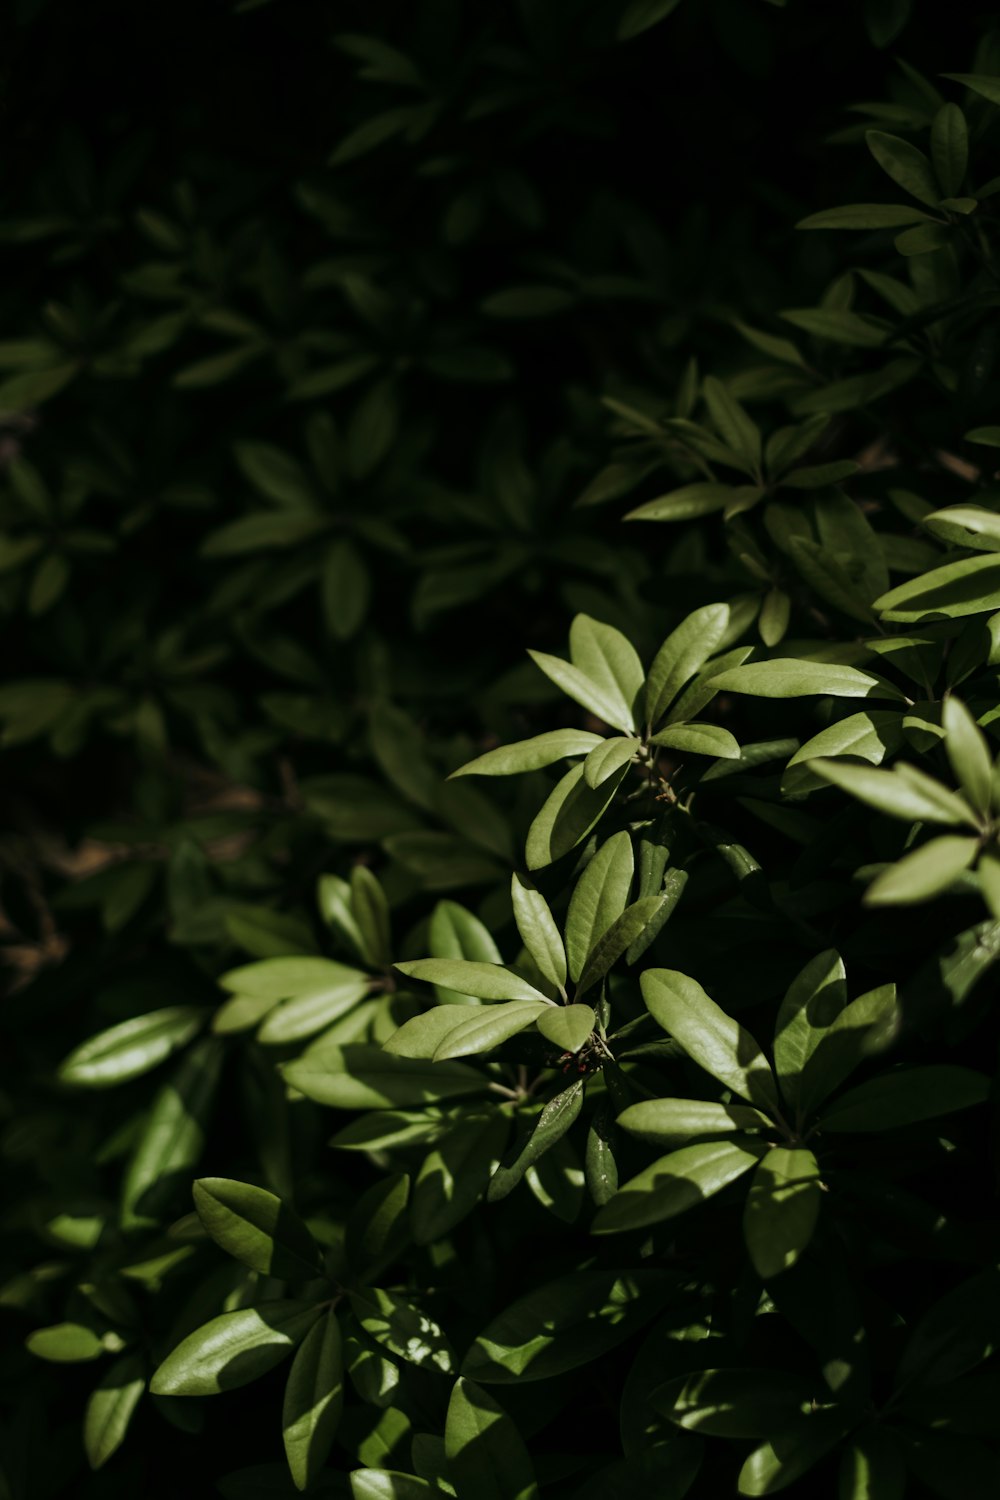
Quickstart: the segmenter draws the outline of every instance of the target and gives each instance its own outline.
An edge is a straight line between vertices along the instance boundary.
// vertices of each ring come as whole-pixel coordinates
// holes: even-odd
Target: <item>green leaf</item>
[[[378,1179],[364,1191],[351,1208],[347,1216],[344,1239],[348,1261],[367,1278],[374,1276],[397,1259],[408,1240],[408,1223],[407,1216],[411,1179],[401,1171]]]
[[[629,832],[621,831],[605,842],[592,857],[578,881],[571,896],[565,924],[565,934],[569,973],[574,982],[578,980],[592,949],[625,910],[634,874],[634,856]]]
[[[845,1447],[841,1458],[838,1485],[838,1500],[904,1500],[907,1480],[905,1468],[898,1440],[892,1429],[871,1425],[853,1436]]]
[[[885,325],[870,317],[843,309],[825,308],[785,309],[779,315],[794,326],[815,337],[848,347],[867,348],[876,348],[884,344],[889,330]]]
[[[429,949],[434,958],[464,959],[469,961],[496,964],[501,963],[501,955],[491,934],[481,921],[459,903],[448,900],[438,901],[433,911],[428,929]],[[465,1004],[476,1003],[476,997],[455,991],[445,986],[435,985],[437,996],[440,1004]]]
[[[350,1294],[351,1307],[365,1331],[393,1354],[418,1367],[446,1374],[451,1373],[455,1365],[455,1353],[444,1332],[435,1321],[406,1299],[393,1292],[378,1288],[362,1288]]]
[[[811,763],[815,760],[841,756],[854,756],[877,765],[889,754],[901,748],[903,741],[901,713],[889,710],[866,710],[851,715],[821,731],[798,749],[789,761],[782,779],[782,791],[785,796],[821,786],[825,780],[816,774]]]
[[[283,1065],[281,1070],[286,1082],[305,1096],[330,1107],[345,1109],[381,1109],[431,1103],[441,1099],[482,1091],[486,1081],[478,1071],[459,1062],[435,1063],[393,1056],[375,1045],[353,1044],[324,1048],[298,1060]]]
[[[938,184],[944,197],[954,197],[960,193],[964,181],[968,163],[968,131],[964,115],[959,107],[953,103],[947,103],[937,112],[932,123],[931,136],[931,155]]]
[[[676,8],[680,0],[629,0],[618,23],[617,36],[619,40],[628,40],[642,33],[666,17]]]
[[[414,1182],[411,1209],[411,1227],[416,1244],[426,1245],[445,1236],[470,1213],[486,1192],[491,1174],[496,1168],[509,1136],[510,1117],[494,1108],[485,1115],[462,1111],[425,1157]]]
[[[766,646],[773,647],[781,641],[787,632],[791,609],[791,599],[785,591],[773,586],[764,596],[758,621],[758,626],[761,639]]]
[[[543,868],[565,855],[584,839],[610,805],[627,771],[627,765],[613,774],[595,790],[585,784],[583,765],[578,764],[564,776],[552,791],[531,825],[526,842],[526,861],[529,871]]]
[[[231,557],[274,548],[291,548],[311,540],[327,529],[331,523],[324,514],[282,511],[278,512],[263,512],[247,515],[208,534],[199,549],[203,557]]]
[[[557,1008],[547,1001],[540,1002],[518,1000],[481,1009],[477,1012],[461,1012],[461,1022],[443,1037],[434,1054],[435,1060],[459,1058],[490,1051],[518,1033],[527,1029],[542,1015]]]
[[[730,760],[738,760],[740,756],[740,747],[734,736],[728,731],[720,727],[705,723],[670,724],[652,737],[651,743],[683,752],[707,755]]]
[[[588,787],[597,788],[610,776],[633,761],[642,741],[633,737],[612,737],[604,741],[591,751],[584,762],[584,778]]]
[[[589,1005],[573,1004],[568,1006],[549,1007],[537,1017],[537,1030],[562,1051],[576,1053],[591,1036],[596,1026],[596,1014]]]
[[[25,1347],[37,1357],[56,1363],[72,1363],[85,1362],[98,1358],[107,1351],[99,1335],[90,1328],[77,1323],[64,1322],[32,1331],[25,1340]]]
[[[110,1366],[88,1399],[84,1414],[83,1427],[84,1449],[91,1469],[98,1470],[112,1457],[125,1439],[129,1425],[145,1389],[145,1361],[140,1354],[125,1354]]]
[[[855,230],[892,229],[929,220],[930,216],[909,206],[889,204],[852,204],[818,212],[801,221],[795,226],[799,229],[832,229]]]
[[[213,1104],[223,1058],[222,1043],[207,1039],[189,1051],[168,1081],[159,1089],[124,1174],[122,1185],[122,1220],[125,1227],[157,1222],[164,1210],[173,1202],[182,1184],[187,1189],[190,1171],[199,1159],[205,1142],[209,1115]]]
[[[654,1409],[679,1427],[711,1436],[734,1439],[758,1439],[781,1428],[809,1407],[815,1393],[811,1383],[798,1375],[770,1369],[725,1368],[705,1370],[676,1377],[658,1388],[649,1399]]]
[[[956,505],[934,511],[924,517],[922,525],[934,535],[949,544],[982,552],[1000,552],[1000,514],[981,506],[969,505]]]
[[[442,1493],[437,1486],[420,1477],[381,1468],[366,1468],[353,1471],[350,1475],[351,1495],[353,1500],[438,1500]]]
[[[683,521],[699,518],[725,509],[738,491],[732,486],[713,482],[699,482],[684,486],[648,501],[626,514],[623,519],[627,521],[641,520],[652,521]]]
[[[910,904],[925,901],[946,890],[961,873],[972,865],[979,851],[979,842],[976,838],[945,835],[934,839],[907,854],[876,877],[866,890],[864,900],[869,905]]]
[[[900,765],[890,771],[844,762],[815,759],[809,765],[814,774],[835,785],[875,809],[908,822],[922,821],[950,825],[961,823],[977,827],[976,817],[964,799],[915,767]]]
[[[447,1037],[468,1019],[470,1009],[466,1006],[443,1004],[428,1012],[412,1017],[389,1036],[383,1045],[385,1051],[396,1056],[418,1059],[433,1059],[437,1049]]]
[[[755,1040],[711,999],[697,982],[676,970],[658,969],[644,971],[639,984],[647,1007],[658,1022],[700,1066],[737,1094],[770,1113],[778,1108],[777,1088],[770,1066]]]
[[[527,318],[547,316],[565,311],[575,306],[576,296],[567,289],[544,284],[525,284],[504,289],[483,299],[481,306],[487,316],[503,318]]]
[[[797,569],[811,589],[830,605],[866,625],[871,625],[873,618],[868,599],[868,592],[854,576],[849,561],[843,561],[844,554],[831,553],[826,546],[803,537],[792,537],[789,546],[789,553]]]
[[[562,938],[545,898],[522,876],[516,873],[512,876],[511,891],[515,921],[522,940],[542,976],[559,989],[565,985],[567,974],[566,956]]]
[[[851,666],[786,658],[748,663],[723,672],[713,679],[715,690],[721,692],[738,692],[754,696],[774,698],[791,698],[816,694],[852,698],[878,697],[902,700],[903,696],[891,683]]]
[[[655,921],[657,915],[668,898],[664,893],[643,897],[628,907],[607,929],[591,948],[577,985],[577,997],[602,979],[614,964],[642,935],[648,926]]]
[[[627,1107],[617,1118],[619,1126],[640,1139],[659,1146],[678,1146],[692,1137],[728,1135],[769,1127],[771,1123],[767,1116],[750,1106],[713,1103],[705,1101],[675,1098],[645,1100]]]
[[[207,1013],[204,1009],[187,1006],[172,1006],[153,1011],[118,1024],[90,1038],[75,1049],[58,1067],[60,1081],[79,1087],[96,1088],[112,1087],[146,1073],[193,1038],[204,1025]]]
[[[234,445],[234,454],[239,467],[256,490],[266,498],[281,506],[310,509],[315,501],[314,491],[306,473],[298,461],[272,444],[242,440]]]
[[[564,1224],[575,1226],[584,1202],[585,1177],[578,1153],[569,1139],[564,1137],[547,1149],[525,1172],[525,1179],[532,1195],[541,1206]]]
[[[847,1004],[846,972],[840,955],[831,949],[819,954],[803,968],[789,987],[782,1001],[776,1021],[773,1051],[775,1067],[784,1097],[793,1108],[799,1104],[801,1078],[806,1065],[829,1028]]]
[[[724,639],[730,623],[730,610],[728,604],[712,604],[694,611],[669,635],[660,648],[650,668],[646,682],[646,717],[650,727],[654,727],[680,691],[700,669]]]
[[[895,246],[900,255],[911,256],[928,254],[949,247],[955,232],[950,224],[929,223],[902,232],[895,240]]]
[[[746,470],[752,476],[757,475],[761,465],[761,437],[759,429],[721,381],[708,375],[703,382],[703,394],[713,424],[726,445],[741,459]]]
[[[930,161],[917,147],[902,138],[877,130],[868,130],[865,138],[871,152],[877,162],[895,183],[927,206],[936,207],[942,195]]]
[[[984,818],[989,816],[993,784],[993,764],[986,740],[966,706],[951,695],[944,701],[942,719],[945,735],[945,749],[953,772],[969,802]]]
[[[490,751],[467,763],[451,774],[451,779],[467,775],[510,775],[542,768],[566,757],[588,754],[604,742],[601,736],[582,730],[564,729],[552,731]]]
[[[794,1265],[811,1240],[819,1215],[821,1192],[818,1163],[812,1152],[807,1149],[778,1147],[771,1150],[758,1166],[751,1181],[743,1220],[744,1236],[752,1263],[761,1279],[769,1280]]]
[[[229,971],[221,976],[219,983],[225,989],[241,995],[279,1000],[328,987],[335,987],[349,979],[355,979],[360,971],[328,959],[309,956],[295,956],[268,959]]]
[[[637,1271],[587,1270],[550,1282],[517,1299],[488,1324],[472,1345],[462,1364],[462,1374],[487,1384],[509,1384],[553,1378],[592,1362],[633,1335],[635,1331],[659,1312],[667,1296],[676,1288],[672,1277],[667,1272],[646,1269]]]
[[[767,1153],[768,1147],[750,1136],[690,1145],[661,1158],[622,1186],[612,1200],[598,1211],[592,1226],[593,1233],[613,1233],[643,1228],[677,1216],[718,1193],[754,1166]]]
[[[902,1023],[894,984],[887,984],[860,996],[845,1007],[823,1032],[802,1071],[799,1090],[799,1106],[808,1115],[862,1062],[884,1050],[897,1036]]]
[[[859,465],[852,460],[839,460],[826,463],[793,469],[782,476],[781,483],[783,487],[795,489],[811,489],[822,488],[839,482],[850,477],[859,470]]]
[[[370,993],[372,983],[371,976],[360,971],[343,967],[343,978],[275,1004],[268,1011],[257,1033],[257,1040],[266,1045],[281,1045],[312,1036],[351,1010]]]
[[[838,1408],[820,1408],[801,1417],[752,1452],[743,1465],[738,1478],[738,1493],[742,1496],[755,1497],[778,1493],[813,1468],[840,1440],[851,1424],[850,1414]]]
[[[982,426],[971,430],[964,435],[965,440],[991,447],[1000,447],[1000,426]]]
[[[941,1387],[958,1378],[994,1353],[1000,1345],[1000,1270],[992,1266],[955,1285],[930,1307],[916,1323],[898,1361],[896,1376],[896,1388],[928,1387],[939,1393]]]
[[[909,579],[875,600],[874,605],[888,621],[913,624],[925,619],[958,618],[1000,609],[1000,557],[990,554],[948,563],[918,577]]]
[[[297,1300],[277,1300],[219,1315],[189,1334],[158,1367],[149,1386],[154,1395],[187,1396],[206,1396],[243,1386],[262,1376],[286,1358],[322,1315],[323,1305]]]
[[[529,1454],[513,1422],[492,1396],[470,1380],[460,1377],[451,1393],[445,1424],[445,1448],[450,1475],[460,1496],[475,1496],[477,1500],[538,1500],[539,1494]]]
[[[292,1280],[312,1279],[318,1274],[318,1250],[307,1228],[293,1211],[274,1194],[249,1184],[222,1178],[202,1178],[194,1183],[193,1192],[195,1207],[202,1224],[218,1245],[237,1260],[263,1275]]]
[[[1000,77],[982,74],[952,73],[945,73],[940,76],[961,84],[972,92],[994,104],[1000,104]]]
[[[440,985],[488,1001],[532,1000],[547,1003],[547,997],[526,981],[501,965],[460,959],[423,959],[398,963],[393,966],[408,977]]]
[[[363,958],[374,968],[387,968],[391,960],[391,922],[388,902],[381,884],[375,875],[364,865],[355,865],[351,872],[350,884],[352,909],[363,941]]]
[[[501,1164],[491,1179],[487,1195],[488,1201],[495,1202],[507,1196],[520,1182],[531,1167],[566,1134],[580,1114],[583,1102],[584,1081],[579,1079],[547,1102],[541,1112],[527,1141],[518,1145],[512,1160]]]
[[[916,1067],[881,1075],[849,1090],[824,1111],[817,1123],[821,1129],[835,1133],[879,1131],[896,1128],[983,1103],[989,1096],[991,1084],[989,1076],[961,1066],[941,1064]]]
[[[574,664],[546,653],[530,650],[528,654],[537,666],[569,697],[587,709],[603,722],[623,730],[632,730],[634,726],[630,709],[625,707],[615,692],[607,692]]]
[[[644,671],[638,654],[625,636],[614,627],[580,613],[573,620],[570,631],[570,653],[573,666],[599,688],[602,698],[615,707],[616,718],[608,721],[621,728],[635,729],[634,710],[644,682]]]
[[[284,1391],[282,1414],[282,1430],[286,1456],[293,1482],[300,1491],[307,1489],[325,1464],[339,1425],[343,1404],[343,1354],[340,1328],[335,1313],[331,1310],[311,1328],[296,1352]]]

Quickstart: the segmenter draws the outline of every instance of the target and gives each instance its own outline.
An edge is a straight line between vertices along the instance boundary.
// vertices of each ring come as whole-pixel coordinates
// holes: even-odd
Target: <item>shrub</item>
[[[1000,1485],[994,1418],[1000,1309],[992,1131],[1000,922],[1000,524],[995,197],[1000,33],[967,33],[893,3],[824,15],[752,4],[526,3],[495,14],[459,4],[270,4],[152,9],[141,18],[188,81],[126,80],[89,12],[21,0],[12,29],[12,158],[6,178],[0,594],[16,665],[0,692],[12,829],[0,846],[11,1053],[5,1071],[7,1394],[0,1477],[13,1500],[60,1494],[346,1495],[356,1500],[605,1500],[635,1495],[995,1496]],[[68,128],[52,106],[64,90],[105,90],[110,103]],[[770,122],[762,95],[786,81],[794,112]],[[671,151],[643,155],[662,102]]]

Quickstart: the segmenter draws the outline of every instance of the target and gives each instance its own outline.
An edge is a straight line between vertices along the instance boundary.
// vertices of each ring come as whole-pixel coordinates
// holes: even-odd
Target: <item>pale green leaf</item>
[[[601,736],[582,730],[564,729],[549,732],[487,752],[451,773],[453,778],[469,775],[486,775],[493,776],[517,774],[545,767],[563,758],[588,754],[603,742]]]
[[[945,891],[961,873],[973,864],[979,849],[978,839],[945,835],[934,839],[907,854],[875,878],[865,893],[865,903],[869,905],[913,904],[925,901]]]
[[[522,940],[542,976],[559,989],[565,985],[567,973],[565,951],[561,935],[544,896],[522,876],[516,873],[512,876],[511,891],[515,921]]]
[[[678,694],[718,647],[724,638],[730,622],[730,610],[728,604],[712,604],[694,611],[667,637],[654,659],[646,681],[646,716],[650,727],[654,726]]]
[[[630,835],[625,831],[621,831],[605,842],[591,858],[576,885],[570,900],[565,928],[569,973],[574,982],[578,980],[588,957],[596,943],[622,914],[626,907],[634,873],[634,857]]]

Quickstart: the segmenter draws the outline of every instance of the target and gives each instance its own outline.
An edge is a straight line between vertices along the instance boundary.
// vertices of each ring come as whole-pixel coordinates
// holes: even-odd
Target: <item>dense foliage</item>
[[[399,0],[253,0],[210,6],[18,0],[6,24],[0,369],[0,609],[6,625],[0,911],[5,997],[0,1497],[346,1496],[353,1500],[713,1500],[726,1494],[993,1500],[1000,1491],[1000,1245],[995,1137],[1000,939],[1000,232],[1000,32],[902,0],[825,7],[746,0]]]

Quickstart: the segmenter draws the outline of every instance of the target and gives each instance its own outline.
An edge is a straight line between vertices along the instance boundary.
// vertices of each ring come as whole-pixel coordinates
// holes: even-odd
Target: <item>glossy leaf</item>
[[[221,1178],[202,1178],[195,1182],[193,1189],[195,1207],[202,1223],[219,1246],[239,1261],[262,1274],[290,1280],[310,1279],[318,1274],[318,1251],[309,1231],[295,1213],[274,1194],[252,1185]]]
[[[564,758],[588,754],[603,742],[601,736],[583,730],[566,729],[550,731],[519,742],[489,751],[466,764],[451,774],[453,778],[468,775],[484,775],[493,776],[517,774],[546,767]]]
[[[612,801],[627,770],[627,766],[622,767],[595,788],[588,787],[583,778],[583,765],[577,765],[564,776],[551,793],[529,828],[526,845],[526,861],[529,870],[541,869],[562,857],[582,841],[599,820]]]
[[[481,1091],[485,1083],[480,1073],[460,1062],[441,1064],[392,1056],[376,1046],[365,1044],[329,1047],[281,1068],[286,1082],[307,1097],[327,1106],[344,1109],[380,1109],[411,1106]]]
[[[673,1379],[657,1389],[651,1397],[651,1404],[670,1421],[685,1429],[723,1438],[760,1439],[780,1428],[808,1409],[814,1394],[814,1386],[800,1376],[778,1370],[764,1369],[729,1368],[704,1370]]]
[[[154,1373],[150,1387],[154,1395],[205,1396],[236,1388],[261,1377],[287,1357],[322,1315],[322,1305],[305,1301],[279,1300],[219,1315],[190,1334],[167,1356]]]
[[[325,1464],[339,1425],[343,1404],[343,1354],[340,1327],[332,1309],[310,1329],[297,1350],[286,1382],[282,1410],[282,1431],[286,1456],[293,1481],[298,1490],[306,1490]]]
[[[194,1037],[204,1024],[205,1011],[193,1007],[176,1006],[160,1009],[121,1023],[89,1039],[71,1052],[59,1066],[58,1075],[61,1080],[78,1087],[107,1088],[140,1076],[156,1066]]]
[[[640,981],[643,997],[650,1012],[664,1029],[679,1042],[693,1059],[710,1074],[742,1097],[768,1111],[778,1108],[777,1090],[770,1065],[756,1042],[740,1024],[725,1014],[696,981],[675,970],[646,970]]]
[[[565,985],[567,975],[566,956],[562,938],[545,898],[522,876],[516,874],[512,877],[511,892],[515,920],[522,940],[542,976],[558,988]]]
[[[449,1469],[459,1494],[477,1495],[477,1500],[538,1500],[539,1491],[528,1452],[513,1422],[489,1393],[467,1378],[459,1378],[449,1401],[445,1426],[445,1445]]]
[[[728,604],[713,604],[694,611],[667,637],[653,661],[647,677],[645,691],[645,710],[648,723],[654,727],[677,695],[719,646],[729,625],[730,613]]]
[[[623,831],[614,835],[601,846],[588,863],[572,894],[566,919],[565,934],[569,974],[574,981],[578,980],[591,951],[626,908],[634,872],[634,857],[631,840],[627,832]]]
[[[125,1354],[109,1367],[87,1401],[83,1422],[83,1443],[90,1469],[99,1469],[111,1458],[125,1440],[129,1427],[146,1387],[145,1361],[139,1354]]]
[[[669,1273],[656,1270],[625,1272],[590,1270],[545,1285],[520,1298],[491,1321],[475,1341],[462,1364],[462,1374],[485,1384],[507,1384],[552,1378],[593,1361],[628,1338],[658,1313],[675,1286]]]
[[[500,965],[489,963],[447,959],[424,959],[398,963],[394,967],[408,977],[444,986],[489,1001],[544,1001],[548,998],[527,982]]]
[[[728,1135],[769,1127],[771,1123],[767,1116],[750,1106],[733,1104],[719,1104],[698,1100],[664,1098],[645,1100],[627,1107],[618,1117],[617,1124],[631,1135],[655,1145],[679,1145],[692,1137]]]
[[[751,1182],[744,1215],[744,1236],[753,1266],[763,1280],[769,1280],[794,1265],[808,1245],[815,1230],[821,1203],[819,1168],[814,1154],[807,1149],[775,1147],[759,1164]]]
[[[624,1184],[606,1206],[599,1210],[593,1224],[593,1233],[613,1233],[643,1228],[678,1216],[718,1193],[749,1171],[767,1152],[767,1146],[749,1136],[734,1136],[731,1140],[715,1141],[686,1146],[662,1158]]]

